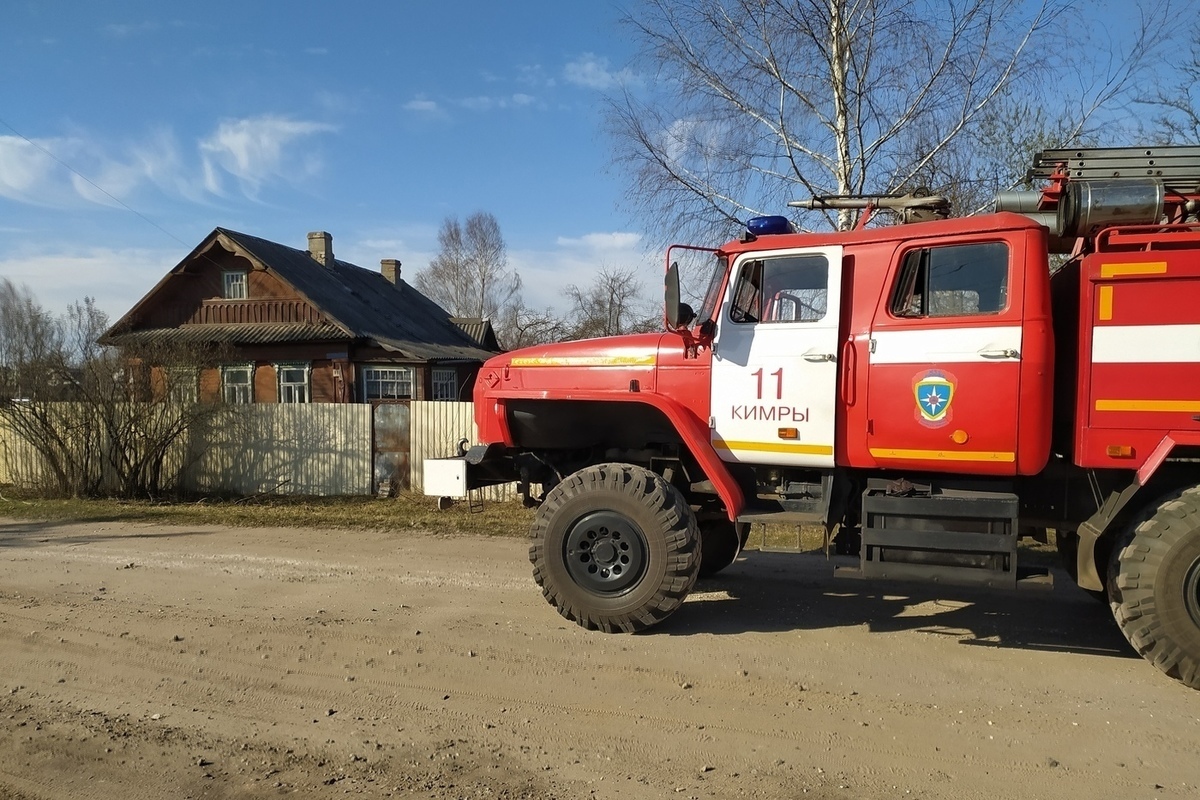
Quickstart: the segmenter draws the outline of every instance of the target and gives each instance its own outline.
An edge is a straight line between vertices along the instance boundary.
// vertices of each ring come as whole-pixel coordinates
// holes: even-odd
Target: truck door
[[[1016,473],[1023,330],[1023,273],[1012,266],[1023,258],[1020,240],[945,244],[916,242],[898,253],[872,327],[869,349],[866,434],[867,447],[877,466],[925,470],[1007,475]]]
[[[842,247],[821,247],[744,255],[734,263],[729,288],[722,305],[714,343],[711,374],[712,444],[723,460],[747,463],[828,467],[834,464],[834,436],[842,256]]]

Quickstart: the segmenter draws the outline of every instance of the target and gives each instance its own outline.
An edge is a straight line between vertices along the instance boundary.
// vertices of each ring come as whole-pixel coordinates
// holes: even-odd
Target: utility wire
[[[4,119],[0,117],[0,125],[2,125],[26,143],[35,148],[126,210],[132,213],[147,223],[183,246],[188,247],[187,243],[151,219],[109,192],[88,177],[60,158],[44,146],[24,135]]]

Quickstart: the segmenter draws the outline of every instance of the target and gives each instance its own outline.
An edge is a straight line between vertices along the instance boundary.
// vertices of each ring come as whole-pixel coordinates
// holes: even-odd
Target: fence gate
[[[380,404],[373,409],[373,460],[375,485],[379,494],[385,496],[394,495],[397,491],[409,489],[411,485],[410,474],[410,408],[407,402]]]

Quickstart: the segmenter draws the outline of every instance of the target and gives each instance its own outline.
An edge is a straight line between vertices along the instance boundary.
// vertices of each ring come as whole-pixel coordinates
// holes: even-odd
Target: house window
[[[239,300],[247,299],[248,295],[247,282],[247,273],[244,271],[225,271],[223,274],[223,295],[225,299]]]
[[[455,369],[435,368],[432,372],[432,400],[458,400],[457,374]]]
[[[166,395],[171,402],[188,403],[198,402],[198,373],[196,369],[188,367],[169,367],[165,369]]]
[[[939,317],[996,314],[1007,308],[1009,257],[1007,245],[999,242],[918,249],[906,254],[891,304],[892,314],[899,317]]]
[[[248,404],[253,402],[253,364],[225,365],[221,369],[222,379],[222,397],[224,402],[232,404]]]
[[[362,383],[361,398],[363,402],[375,400],[411,399],[413,394],[413,369],[409,367],[385,367],[367,366],[362,368]]]
[[[278,402],[283,403],[306,403],[311,402],[310,390],[309,386],[311,369],[309,364],[286,363],[288,364],[276,364],[278,379]]]

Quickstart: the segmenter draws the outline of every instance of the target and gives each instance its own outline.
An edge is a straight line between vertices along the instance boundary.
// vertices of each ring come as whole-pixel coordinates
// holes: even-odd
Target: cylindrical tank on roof
[[[1103,228],[1118,225],[1152,224],[1161,221],[1163,214],[1165,189],[1162,181],[1158,179],[1139,180],[1094,180],[1069,182],[1058,206],[1058,234],[1064,237],[1092,236]]]

